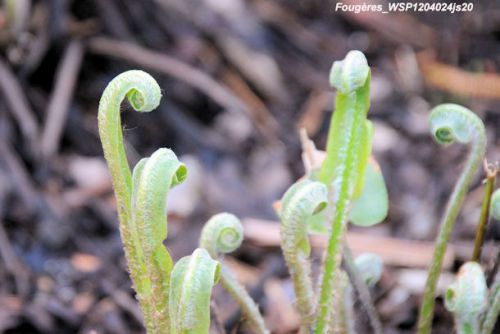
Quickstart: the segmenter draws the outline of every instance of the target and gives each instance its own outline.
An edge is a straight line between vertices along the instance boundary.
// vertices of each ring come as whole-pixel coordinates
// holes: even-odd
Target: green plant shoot
[[[387,190],[382,172],[378,163],[371,155],[364,176],[364,186],[360,196],[353,199],[349,220],[352,224],[363,227],[368,227],[382,222],[388,214],[389,202]],[[301,139],[303,152],[302,156],[306,172],[305,177],[314,181],[318,181],[319,177],[320,169],[326,157],[326,152],[317,150],[314,142],[309,139],[304,128],[301,131]],[[312,234],[320,234],[327,235],[329,230],[327,224],[326,210],[313,216],[308,219],[308,231]]]
[[[327,185],[329,193],[329,211],[327,216],[331,222],[331,229],[325,257],[324,268],[320,292],[315,330],[315,334],[326,333],[330,322],[332,300],[339,296],[334,295],[334,283],[340,279],[339,267],[342,256],[342,250],[344,235],[353,198],[358,197],[363,189],[365,171],[371,151],[371,140],[372,128],[370,123],[366,119],[369,107],[370,69],[364,55],[358,51],[350,51],[344,60],[334,62],[330,75],[330,84],[337,89],[335,108],[331,123],[327,144],[327,155],[320,171],[320,181]]]
[[[206,249],[213,259],[219,259],[221,255],[235,251],[241,245],[244,235],[243,227],[239,219],[234,215],[227,213],[221,213],[212,217],[205,225],[201,233],[199,244],[200,247]],[[220,267],[220,284],[227,290],[240,306],[244,314],[248,320],[249,325],[257,334],[267,334],[269,332],[259,311],[258,307],[242,285],[237,280],[231,271],[221,262]]]
[[[219,279],[219,266],[218,262],[212,259],[206,250],[198,248],[190,255],[179,260],[174,267],[171,278],[169,308],[171,316],[171,329],[170,333],[183,334],[205,334],[209,332],[210,322],[210,305],[211,291],[213,286]],[[161,332],[168,333],[168,330]]]
[[[325,208],[327,203],[327,189],[324,184],[306,179],[297,182],[284,194],[278,214],[281,220],[281,226],[280,230],[281,238],[281,248],[291,276],[296,296],[296,305],[301,317],[302,332],[307,334],[314,320],[316,306],[314,292],[311,275],[311,268],[309,260],[310,248],[307,222],[308,218],[319,212]]]
[[[186,167],[178,161],[174,153],[170,149],[160,148],[152,156],[141,160],[134,169],[132,179],[132,219],[138,241],[137,253],[141,255],[144,265],[135,283],[140,304],[147,308],[151,307],[153,314],[145,316],[146,324],[151,327],[151,332],[155,333],[168,326],[169,321],[168,306],[170,275],[172,268],[172,260],[163,243],[167,236],[167,227],[165,213],[166,200],[169,189],[173,186],[184,180],[186,173]]]
[[[457,141],[461,143],[471,143],[471,148],[464,169],[458,180],[448,201],[447,207],[441,222],[438,236],[425,287],[418,324],[418,334],[430,334],[434,307],[436,286],[440,273],[449,238],[459,212],[460,208],[473,176],[483,158],[486,148],[486,137],[484,125],[479,117],[467,108],[454,104],[443,104],[434,108],[430,116],[431,131],[436,141],[441,144],[447,145]]]
[[[372,253],[364,253],[355,258],[355,264],[357,268],[362,275],[365,282],[368,287],[372,287],[376,285],[381,278],[383,270],[383,264],[382,259],[379,255]]]
[[[105,156],[111,175],[114,188],[120,225],[120,232],[130,273],[144,317],[144,322],[148,333],[156,334],[173,333],[207,333],[210,322],[208,304],[206,296],[210,296],[212,286],[217,277],[218,264],[202,250],[195,251],[192,256],[181,260],[172,273],[172,260],[163,243],[167,236],[166,201],[169,189],[184,180],[186,176],[186,168],[171,150],[162,148],[153,153],[150,158],[142,159],[136,166],[132,175],[126,157],[121,126],[120,105],[126,96],[130,104],[136,111],[149,112],[158,106],[161,96],[160,88],[154,79],[143,71],[133,70],[121,74],[111,81],[105,89],[100,101],[98,119],[100,136]],[[185,285],[172,286],[170,281],[181,282]],[[198,319],[191,329],[192,323],[191,319]],[[175,294],[175,299],[170,299],[171,294]]]
[[[466,262],[460,269],[455,282],[450,285],[446,291],[445,300],[445,305],[448,310],[454,314],[456,328],[458,334],[478,334],[480,327],[480,317],[486,308],[487,302],[487,289],[485,277],[481,266],[475,262]]]

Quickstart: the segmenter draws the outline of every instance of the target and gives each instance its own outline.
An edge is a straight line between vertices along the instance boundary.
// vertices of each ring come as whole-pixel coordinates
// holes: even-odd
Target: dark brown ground
[[[430,246],[424,242],[415,244],[416,265],[400,253],[408,240],[432,241],[447,197],[459,173],[466,150],[459,146],[440,148],[428,135],[427,116],[431,107],[442,102],[462,103],[475,111],[486,123],[489,141],[488,160],[500,160],[500,75],[500,8],[491,1],[477,1],[473,13],[425,13],[375,14],[334,13],[334,4],[327,1],[273,1],[119,0],[97,1],[46,0],[32,2],[31,10],[22,6],[31,1],[18,1],[21,11],[14,19],[0,11],[0,333],[141,333],[140,315],[126,271],[111,188],[97,133],[97,103],[106,84],[120,72],[135,68],[148,70],[159,82],[164,94],[160,108],[149,114],[137,114],[124,105],[123,121],[131,164],[161,146],[172,148],[189,166],[189,184],[176,192],[169,214],[169,237],[166,243],[175,260],[196,248],[200,227],[211,215],[224,210],[256,220],[277,220],[271,206],[303,172],[297,128],[304,126],[320,148],[324,147],[333,94],[327,82],[331,61],[342,58],[350,48],[365,52],[373,71],[371,118],[375,124],[374,153],[386,177],[391,201],[389,218],[376,228],[354,231],[375,239],[371,250],[390,247],[380,238],[398,239],[374,296],[387,333],[410,333],[415,325],[427,258],[423,255]],[[258,300],[271,328],[277,333],[291,332],[297,319],[290,306],[291,288],[277,244],[271,241],[263,248],[257,240],[275,232],[275,225],[253,225],[252,233],[230,263]],[[482,196],[481,175],[476,178],[454,232],[453,250],[444,277],[449,281],[453,272],[469,257]],[[215,289],[214,313],[228,332],[243,331],[233,303],[220,288]],[[483,261],[487,269],[498,255],[499,222],[491,222]],[[438,301],[435,333],[449,333],[453,322]],[[360,333],[365,321],[360,317]]]

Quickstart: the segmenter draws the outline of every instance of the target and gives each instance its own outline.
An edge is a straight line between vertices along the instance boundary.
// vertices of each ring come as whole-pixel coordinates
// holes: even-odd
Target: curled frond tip
[[[244,234],[243,227],[239,219],[234,215],[227,213],[221,213],[212,217],[205,225],[202,231],[200,239],[200,247],[207,249],[210,254],[214,257],[216,257],[218,253],[229,253],[239,248],[243,240]]]

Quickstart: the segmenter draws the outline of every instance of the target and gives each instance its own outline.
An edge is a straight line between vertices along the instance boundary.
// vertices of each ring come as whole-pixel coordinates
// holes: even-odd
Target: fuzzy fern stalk
[[[336,308],[337,318],[330,318],[331,322],[329,326],[329,333],[336,334],[356,334],[354,302],[355,299],[354,290],[345,271],[340,270],[340,280],[335,287],[339,290],[337,294],[340,297],[333,300],[332,308]]]
[[[152,284],[148,271],[144,251],[141,246],[138,229],[133,218],[132,207],[132,178],[123,143],[120,114],[120,106],[123,99],[127,97],[131,106],[138,111],[147,112],[152,110],[158,106],[161,96],[160,88],[154,79],[146,73],[141,71],[129,71],[118,76],[110,82],[104,91],[100,101],[98,118],[99,126],[99,132],[104,152],[111,174],[114,186],[120,225],[120,230],[130,274],[144,315],[146,328],[151,332],[168,322],[168,312],[162,312],[159,317],[154,316],[155,303],[152,299]],[[168,277],[172,264],[168,259],[158,271],[163,272],[162,276]],[[168,290],[163,290],[164,300],[168,300]]]
[[[160,148],[149,157],[141,160],[131,173],[125,152],[120,115],[120,106],[125,96],[136,111],[149,112],[158,106],[161,96],[160,88],[154,79],[145,72],[134,70],[120,74],[107,85],[100,101],[98,118],[100,138],[113,182],[120,225],[120,231],[130,275],[144,316],[145,326],[149,334],[180,333],[204,334],[208,332],[210,320],[209,315],[209,299],[212,286],[217,278],[218,264],[203,250],[197,250],[189,257],[179,261],[172,271],[172,260],[163,243],[167,236],[166,201],[169,189],[184,180],[186,176],[186,168],[170,149]],[[184,283],[172,286],[171,281]],[[170,295],[176,296],[171,300]]]
[[[286,193],[281,200],[281,207],[278,213],[281,220],[280,232],[281,236],[281,248],[291,276],[296,296],[296,306],[300,314],[301,320],[301,333],[309,333],[314,320],[314,315],[316,306],[311,275],[311,267],[309,262],[310,248],[307,223],[308,218],[319,212],[326,207],[327,201],[327,189],[325,185],[319,182],[311,181],[307,179],[296,182]]]
[[[446,291],[445,300],[445,305],[448,310],[454,314],[456,328],[458,334],[478,334],[480,327],[480,317],[486,308],[487,300],[487,289],[485,277],[481,266],[475,262],[467,262],[461,267],[457,277],[456,282],[450,285]]]
[[[319,334],[327,333],[331,318],[337,316],[332,308],[332,302],[336,298],[334,284],[340,281],[340,265],[345,231],[353,198],[359,195],[363,189],[364,177],[371,149],[371,140],[372,128],[366,118],[369,107],[370,69],[364,55],[358,51],[350,51],[344,60],[334,62],[330,75],[330,84],[337,89],[335,108],[330,127],[327,144],[327,156],[320,171],[320,181],[328,186],[328,211],[326,216],[331,223],[329,230],[329,238],[326,251],[318,304],[317,316],[314,333]]]
[[[206,223],[202,231],[199,244],[201,248],[206,249],[212,258],[216,259],[220,258],[222,254],[230,253],[237,249],[242,243],[244,234],[243,227],[237,217],[228,213],[222,213],[214,216]],[[249,323],[249,327],[256,333],[261,334],[267,334],[269,332],[259,311],[258,307],[242,285],[239,283],[231,271],[221,262],[220,277],[220,284],[227,290],[240,306]]]
[[[484,124],[471,110],[455,104],[443,104],[434,108],[430,117],[431,132],[438,143],[447,145],[457,141],[464,144],[470,143],[471,147],[464,169],[458,180],[450,197],[440,225],[440,229],[436,244],[425,287],[418,324],[418,334],[429,334],[431,329],[434,308],[436,284],[440,274],[444,256],[452,229],[455,223],[460,208],[473,176],[483,158],[486,148],[486,138]]]
[[[382,261],[376,254],[369,253],[365,253],[354,259],[351,251],[345,244],[343,253],[344,267],[356,291],[364,310],[366,311],[371,328],[373,334],[382,334],[383,330],[382,325],[371,297],[369,288],[375,284],[380,278],[383,266]]]
[[[500,313],[500,276],[497,275],[497,279],[493,285],[491,289],[488,305],[487,311],[483,321],[481,330],[481,334],[492,334],[496,323],[498,320]]]
[[[338,286],[340,298],[333,301],[333,307],[339,310],[339,318],[331,319],[330,332],[336,334],[357,334],[355,325],[356,315],[354,307],[355,296],[353,287],[346,272],[341,271],[341,280]],[[364,253],[352,260],[353,264],[358,272],[360,273],[359,277],[362,279],[368,288],[375,286],[381,277],[383,269],[383,264],[380,256],[372,253]],[[377,328],[372,331],[382,333],[382,328]]]

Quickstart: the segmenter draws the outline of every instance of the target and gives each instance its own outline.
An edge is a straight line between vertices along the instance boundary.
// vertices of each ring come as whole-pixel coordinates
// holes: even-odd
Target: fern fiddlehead
[[[297,182],[286,192],[282,199],[281,208],[278,213],[281,220],[281,226],[280,230],[281,238],[281,246],[293,283],[297,301],[296,305],[301,317],[302,332],[307,333],[314,320],[315,308],[315,299],[311,275],[311,268],[308,259],[310,252],[310,247],[308,235],[307,219],[325,208],[327,203],[327,187],[321,183],[306,179]]]
[[[457,332],[459,334],[475,334],[479,333],[480,325],[480,317],[486,307],[487,301],[487,289],[485,277],[481,266],[475,262],[466,262],[460,269],[455,282],[450,285],[446,291],[445,300],[445,305],[448,310],[454,314]]]
[[[435,291],[448,241],[460,208],[473,176],[479,165],[485,153],[486,147],[486,138],[484,124],[473,112],[466,108],[455,104],[443,104],[434,108],[431,114],[430,119],[431,131],[436,141],[441,144],[446,145],[457,141],[464,144],[469,143],[471,144],[470,152],[463,171],[458,180],[450,197],[443,217],[441,221],[439,233],[436,242],[436,244],[425,287],[418,324],[418,334],[429,334],[431,328],[434,306]]]
[[[244,234],[243,227],[239,219],[234,215],[227,213],[222,213],[214,216],[205,224],[200,237],[199,246],[204,249],[206,249],[212,258],[218,259],[220,255],[232,252],[240,246],[243,240]],[[227,290],[240,306],[244,314],[247,318],[250,326],[256,333],[265,334],[269,332],[259,311],[258,307],[243,286],[237,280],[231,271],[221,262],[220,275],[220,284]]]
[[[184,257],[177,262],[172,270],[170,290],[169,308],[171,320],[170,322],[171,330],[164,329],[161,333],[190,334],[205,334],[209,332],[210,324],[210,305],[211,291],[214,284],[219,280],[220,274],[220,267],[218,262],[212,259],[205,249],[198,248],[189,256]]]
[[[381,278],[384,266],[382,259],[379,255],[372,253],[363,253],[355,258],[355,264],[361,275],[366,284],[369,288],[375,286]]]
[[[158,333],[168,327],[169,323],[168,301],[169,297],[170,276],[172,268],[172,261],[163,243],[167,236],[167,224],[165,215],[167,195],[170,188],[183,181],[186,175],[186,167],[179,162],[175,154],[169,149],[161,148],[152,154],[150,158],[142,159],[134,169],[132,178],[133,182],[132,191],[132,219],[137,235],[139,243],[138,253],[142,255],[144,266],[141,270],[141,274],[135,282],[137,292],[140,303],[146,308],[152,308],[153,315],[145,314],[145,321],[151,332]]]
[[[331,123],[327,145],[327,156],[320,170],[320,181],[328,186],[329,218],[331,222],[331,228],[325,256],[323,275],[320,291],[315,329],[315,334],[327,333],[332,313],[331,307],[335,292],[334,285],[339,278],[340,272],[339,267],[342,256],[342,245],[352,199],[362,191],[365,172],[371,148],[371,125],[366,119],[369,103],[370,69],[363,54],[358,51],[350,51],[344,60],[334,62],[330,75],[330,84],[337,89],[335,108]]]
[[[204,226],[202,230],[199,243],[201,247],[207,250],[212,257],[217,258],[220,253],[226,254],[234,251],[239,248],[243,240],[244,236],[243,226],[237,217],[228,213],[221,213],[210,218]]]

